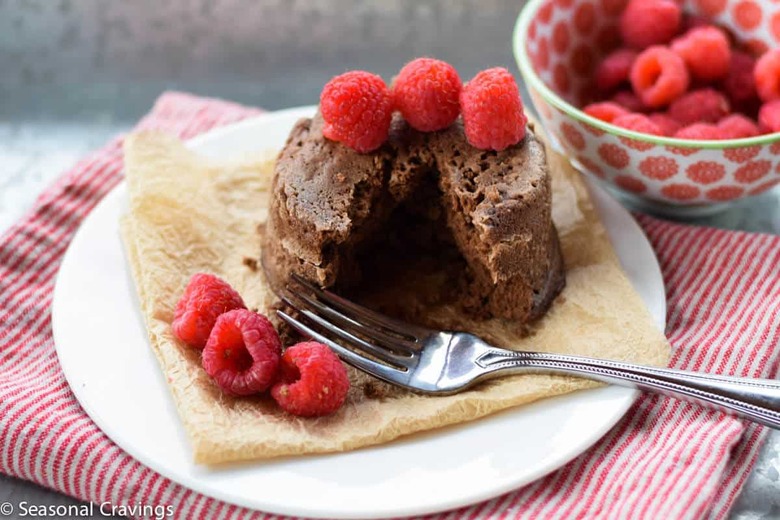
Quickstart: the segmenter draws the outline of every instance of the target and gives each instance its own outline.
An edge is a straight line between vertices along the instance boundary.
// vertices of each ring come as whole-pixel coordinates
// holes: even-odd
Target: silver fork
[[[575,356],[523,351],[514,351],[493,347],[474,335],[462,332],[440,331],[401,322],[368,309],[322,289],[295,275],[281,298],[301,315],[300,320],[282,311],[277,311],[279,316],[301,333],[329,346],[346,362],[386,382],[418,392],[429,394],[450,394],[465,390],[480,381],[501,375],[524,373],[549,373],[574,375],[670,396],[727,412],[776,429],[780,429],[780,381],[734,377],[638,365],[614,361]]]

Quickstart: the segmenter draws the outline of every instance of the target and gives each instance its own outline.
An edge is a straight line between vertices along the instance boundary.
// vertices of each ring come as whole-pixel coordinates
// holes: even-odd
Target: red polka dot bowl
[[[514,54],[534,105],[546,130],[557,146],[564,151],[579,170],[602,180],[613,192],[639,208],[662,214],[683,216],[713,213],[729,206],[730,201],[761,193],[780,183],[780,133],[751,138],[716,141],[684,140],[643,134],[621,128],[591,117],[577,108],[586,100],[593,99],[591,76],[600,59],[619,44],[618,20],[628,0],[529,0],[517,20],[513,41]],[[719,25],[727,27],[757,54],[780,45],[780,4],[755,0],[687,0],[682,3],[685,12],[705,15]]]

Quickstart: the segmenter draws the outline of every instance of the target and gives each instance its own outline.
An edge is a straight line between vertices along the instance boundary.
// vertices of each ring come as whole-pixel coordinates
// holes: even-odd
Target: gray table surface
[[[329,1],[233,0],[104,2],[99,0],[0,0],[0,233],[28,210],[38,193],[84,153],[102,145],[110,137],[128,130],[162,91],[174,88],[274,109],[316,103],[321,86],[330,77],[347,69],[364,68],[390,78],[404,62],[418,55],[432,55],[452,62],[465,79],[486,66],[502,65],[516,71],[509,42],[514,21],[523,1],[514,0]],[[780,432],[772,432],[732,514],[733,519],[780,518]],[[697,224],[780,234],[780,189],[739,203],[720,215],[690,221]],[[0,501],[58,504],[77,503],[72,499],[29,483],[0,475]]]

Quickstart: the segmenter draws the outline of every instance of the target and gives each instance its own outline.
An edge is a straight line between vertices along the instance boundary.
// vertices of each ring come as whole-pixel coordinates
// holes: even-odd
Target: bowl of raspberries
[[[780,183],[780,11],[774,3],[746,0],[530,0],[518,18],[514,36],[514,52],[534,105],[546,129],[579,170],[599,178],[622,197],[643,208],[673,215],[709,214],[729,206],[730,201],[761,193]]]

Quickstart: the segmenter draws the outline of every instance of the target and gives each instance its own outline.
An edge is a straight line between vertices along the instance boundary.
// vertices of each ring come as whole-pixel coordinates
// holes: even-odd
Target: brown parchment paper
[[[595,386],[593,382],[571,377],[540,375],[513,376],[487,382],[469,391],[446,397],[420,396],[384,385],[350,368],[352,387],[344,408],[330,417],[300,420],[284,413],[267,397],[232,399],[221,394],[202,370],[198,352],[180,345],[172,336],[170,325],[175,304],[192,273],[206,270],[224,278],[241,293],[248,306],[269,314],[275,300],[260,269],[251,264],[261,256],[258,228],[266,219],[273,164],[267,157],[220,163],[197,156],[174,138],[156,133],[139,133],[125,141],[125,169],[131,201],[121,229],[152,347],[169,385],[192,446],[194,461],[207,464],[313,453],[342,451],[387,442],[408,434],[475,419],[497,411],[548,397]],[[522,337],[510,326],[497,321],[475,322],[459,318],[470,331],[512,348],[584,355],[663,366],[669,355],[669,345],[624,274],[580,178],[564,157],[549,151],[554,193],[553,214],[559,232],[566,266],[567,286],[546,316],[534,328],[532,335]],[[457,313],[455,309],[439,309],[434,312]]]

